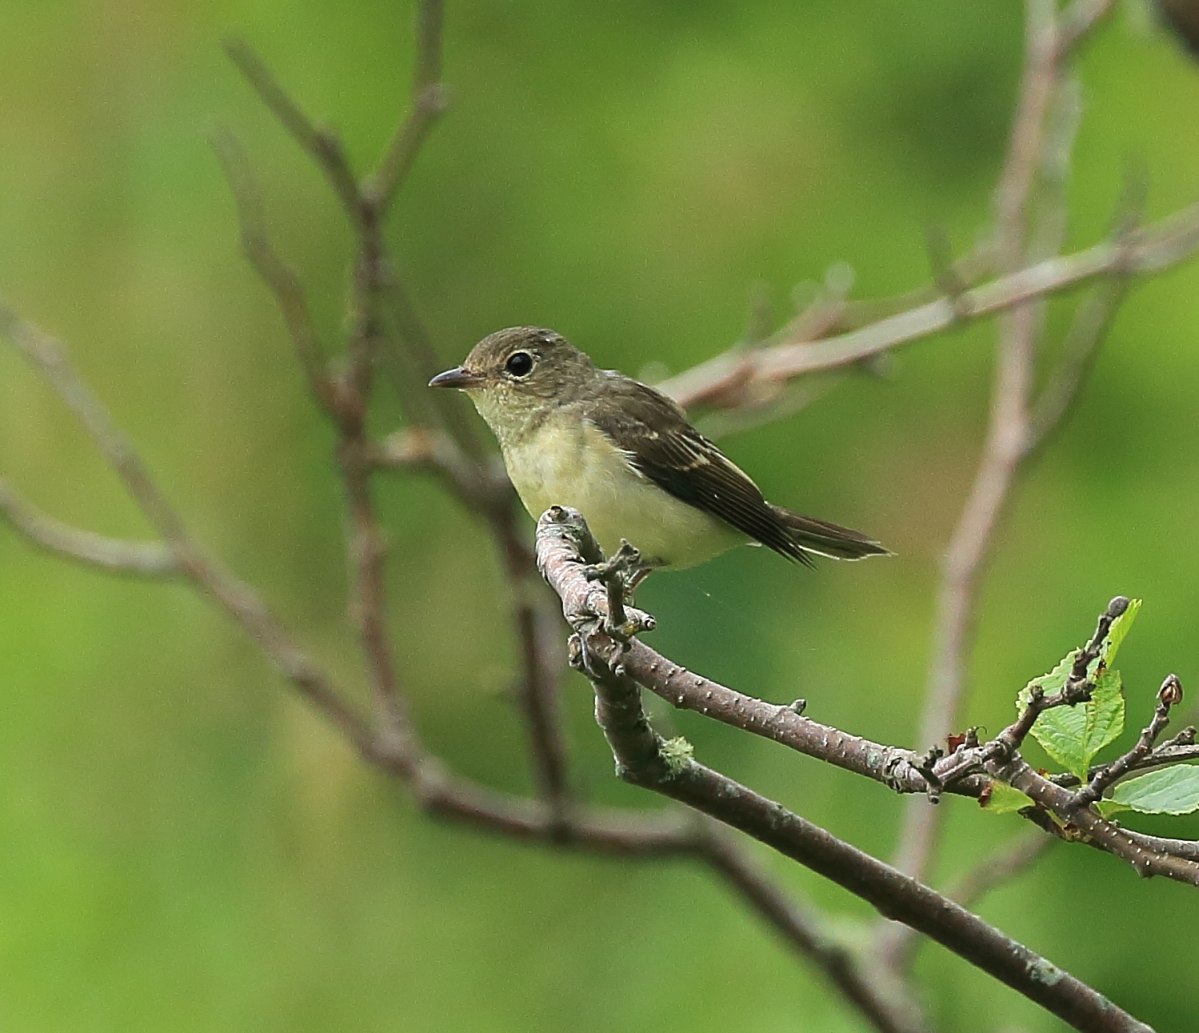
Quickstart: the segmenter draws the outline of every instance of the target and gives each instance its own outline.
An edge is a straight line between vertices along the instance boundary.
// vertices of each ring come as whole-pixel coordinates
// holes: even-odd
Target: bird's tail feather
[[[860,532],[826,521],[801,515],[777,506],[771,506],[775,513],[787,528],[793,541],[804,550],[837,559],[857,560],[874,555],[889,555],[891,551],[875,540]]]

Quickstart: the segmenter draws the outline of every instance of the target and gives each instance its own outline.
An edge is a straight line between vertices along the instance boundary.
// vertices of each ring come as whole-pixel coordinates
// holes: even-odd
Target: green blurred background
[[[399,786],[364,768],[224,620],[182,588],[108,578],[46,558],[0,530],[0,1028],[17,1031],[863,1030],[863,1024],[708,876],[684,863],[605,862],[512,843],[420,818]],[[925,230],[936,225],[964,250],[984,222],[1015,91],[1023,24],[1016,2],[836,3],[450,2],[444,70],[455,99],[402,196],[391,238],[448,366],[485,332],[514,322],[554,325],[606,364],[649,375],[684,368],[737,340],[756,284],[785,318],[794,286],[847,259],[864,297],[926,282]],[[222,57],[221,36],[243,34],[314,116],[338,126],[360,168],[375,158],[404,103],[410,58],[409,3],[231,0],[205,3],[1,0],[0,294],[64,340],[205,545],[258,585],[289,624],[337,673],[354,680],[330,435],[310,409],[274,307],[239,255],[231,202],[205,135],[219,123],[240,135],[265,185],[276,242],[303,275],[327,340],[340,329],[349,237],[323,183]],[[808,696],[813,716],[877,739],[911,744],[924,677],[937,559],[969,481],[985,418],[993,328],[982,325],[906,349],[884,378],[846,377],[810,409],[726,443],[773,499],[877,533],[897,558],[809,574],[749,549],[647,586],[641,600],[660,617],[654,644],[682,663],[774,701]],[[1125,307],[1069,427],[1036,467],[1000,537],[999,559],[986,582],[967,718],[995,730],[1009,718],[1014,691],[1080,641],[1111,594],[1144,595],[1147,604],[1121,658],[1136,720],[1167,670],[1199,686],[1195,654],[1199,264],[1143,285]],[[393,626],[414,706],[427,741],[459,770],[500,787],[528,788],[522,726],[506,692],[514,675],[498,566],[477,523],[421,478],[394,480],[382,494],[395,549]],[[982,914],[1164,1030],[1194,1029],[1195,937],[1163,936],[1195,902],[1181,885],[1141,881],[1110,856],[1059,846],[1032,872],[985,900]],[[1148,175],[1151,217],[1199,197],[1199,70],[1136,9],[1121,8],[1086,53],[1070,241],[1083,245],[1105,231],[1128,167]],[[138,536],[147,530],[69,417],[8,348],[0,348],[0,472],[52,514],[105,533]],[[868,850],[888,855],[901,806],[886,790],[697,719],[666,716],[712,762]],[[942,1028],[1054,1030],[1057,1022],[935,947],[917,965]],[[590,799],[638,807],[648,801],[614,780],[582,680],[565,683],[575,777]],[[1022,828],[951,799],[942,883]],[[850,924],[869,911],[820,879],[764,853],[784,885]],[[1194,818],[1157,827],[1196,835]]]

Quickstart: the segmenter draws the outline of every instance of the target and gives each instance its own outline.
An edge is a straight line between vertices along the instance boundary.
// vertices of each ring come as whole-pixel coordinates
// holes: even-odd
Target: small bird
[[[535,519],[553,504],[573,507],[581,511],[601,548],[610,557],[624,538],[639,550],[644,568],[682,568],[701,563],[737,544],[761,543],[791,560],[810,566],[812,553],[840,559],[858,559],[890,551],[860,532],[768,504],[755,482],[690,425],[682,408],[658,391],[615,371],[597,368],[590,357],[551,329],[512,326],[481,339],[461,365],[436,375],[428,386],[464,390],[499,441],[508,475],[526,509]]]

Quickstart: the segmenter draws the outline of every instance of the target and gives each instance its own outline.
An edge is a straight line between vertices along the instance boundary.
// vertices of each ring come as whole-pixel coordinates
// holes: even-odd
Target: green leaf
[[[1143,600],[1139,599],[1131,599],[1124,613],[1113,622],[1101,650],[1101,658],[1104,665],[1110,667],[1114,662],[1118,649],[1126,636],[1141,607]]]
[[[1097,678],[1091,701],[1081,704],[1053,708],[1040,714],[1031,733],[1045,751],[1060,765],[1084,780],[1091,761],[1097,752],[1116,738],[1124,727],[1124,703],[1119,673],[1106,669]],[[1027,706],[1033,686],[1039,685],[1047,696],[1061,691],[1067,681],[1077,650],[1069,654],[1049,673],[1032,681],[1020,692],[1017,702],[1018,711]]]
[[[1086,719],[1085,745],[1091,751],[1084,765],[1084,773],[1094,755],[1119,738],[1125,723],[1125,701],[1122,689],[1122,680],[1119,670],[1105,669],[1096,680],[1091,702],[1083,706]]]
[[[1071,738],[1063,734],[1058,740],[1056,727],[1044,723],[1045,714],[1041,714],[1031,733],[1051,757],[1068,770],[1074,771],[1078,760],[1077,750]],[[1069,675],[1077,650],[1073,650],[1048,673],[1031,681],[1017,694],[1016,707],[1018,716],[1029,704],[1033,689],[1039,687],[1045,695],[1052,695],[1062,689]]]
[[[1092,760],[1099,751],[1118,737],[1124,726],[1124,701],[1119,671],[1104,670],[1097,678],[1090,702],[1053,708],[1041,714],[1032,730],[1033,735],[1050,756],[1084,781]]]
[[[1111,665],[1142,604],[1142,599],[1131,600],[1124,613],[1113,622],[1099,655],[1087,670],[1095,685],[1090,702],[1069,707],[1054,708],[1040,714],[1031,734],[1053,760],[1085,781],[1087,771],[1095,755],[1119,736],[1124,727],[1125,707],[1120,676]],[[1073,650],[1047,674],[1035,679],[1019,693],[1017,701],[1018,712],[1028,705],[1031,687],[1039,685],[1046,696],[1063,690],[1079,650]]]
[[[1063,688],[1068,677],[1075,657],[1078,651],[1074,649],[1048,673],[1032,680],[1018,694],[1016,705],[1018,714],[1023,711],[1028,704],[1031,694],[1031,690],[1038,685],[1043,691],[1045,695],[1050,695],[1059,691]]]
[[[1105,804],[1115,804],[1118,809],[1126,808],[1149,814],[1183,815],[1199,809],[1199,765],[1177,765],[1154,771],[1118,784]]]
[[[980,806],[989,813],[996,814],[1013,813],[1031,806],[1035,806],[1035,801],[1022,792],[1004,783],[992,780],[990,784],[989,794],[984,799],[980,799]]]

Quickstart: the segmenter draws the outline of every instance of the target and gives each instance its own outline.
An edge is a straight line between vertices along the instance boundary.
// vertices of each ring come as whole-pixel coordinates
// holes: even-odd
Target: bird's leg
[[[631,590],[648,573],[648,569],[642,566],[640,552],[625,539],[621,539],[621,544],[618,550],[605,560],[587,567],[586,575],[589,580],[600,580],[607,582],[618,578],[626,590]]]
[[[587,567],[585,573],[588,579],[603,581],[608,591],[608,612],[605,619],[605,630],[621,638],[627,638],[638,630],[649,630],[653,621],[647,626],[641,619],[631,621],[624,604],[632,605],[632,591],[648,574],[651,569],[643,566],[640,552],[626,540],[622,538],[620,547],[612,556],[601,562]]]
[[[650,566],[644,566],[632,571],[628,577],[626,584],[626,597],[631,604],[633,600],[632,594],[641,583],[652,573],[654,568]]]

